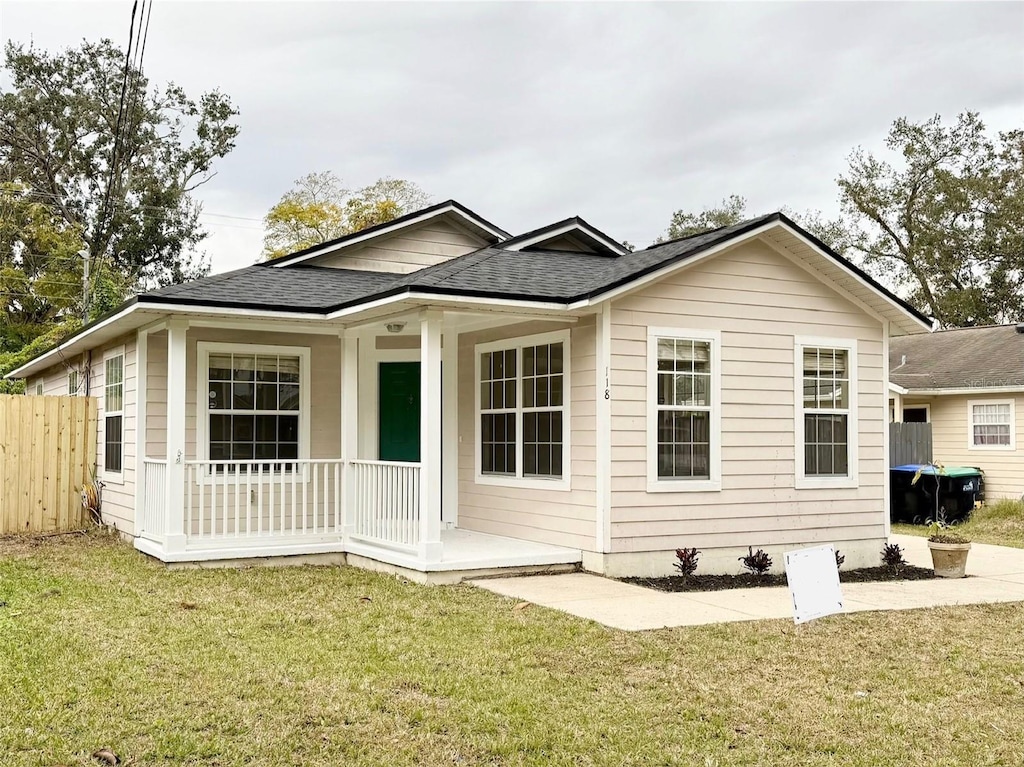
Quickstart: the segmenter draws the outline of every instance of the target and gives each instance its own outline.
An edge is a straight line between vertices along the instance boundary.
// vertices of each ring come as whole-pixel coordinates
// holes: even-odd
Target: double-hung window
[[[795,357],[797,376],[797,420],[796,473],[797,487],[857,486],[857,403],[856,346],[854,341],[830,339],[797,339]]]
[[[648,490],[654,492],[721,489],[720,458],[721,440],[720,391],[720,334],[716,332],[670,328],[648,328],[648,439],[647,458]]]
[[[494,484],[529,484],[536,482],[537,486],[567,489],[569,481],[569,443],[568,386],[569,332],[561,332],[478,345],[476,349],[478,413],[477,476],[480,482]]]
[[[968,434],[968,449],[977,450],[1015,450],[1015,412],[1013,400],[970,400],[968,404],[969,429]]]
[[[266,470],[291,470],[292,462],[308,455],[309,430],[305,388],[308,384],[308,349],[295,347],[267,347],[239,344],[200,343],[200,391],[204,393],[199,445],[218,472],[236,473],[238,466],[247,466],[254,470],[261,466]]]
[[[79,384],[80,378],[78,369],[71,369],[68,373],[68,396],[77,396],[79,392]]]
[[[123,468],[123,416],[124,394],[124,353],[122,348],[106,356],[104,363],[104,468],[106,473],[112,475],[121,475]]]

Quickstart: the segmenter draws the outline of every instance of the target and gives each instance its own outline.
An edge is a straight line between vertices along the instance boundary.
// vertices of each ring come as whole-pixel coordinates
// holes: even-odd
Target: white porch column
[[[420,519],[420,553],[423,560],[435,562],[441,559],[441,455],[441,335],[443,314],[438,310],[424,310],[420,317],[421,345],[421,431]]]
[[[172,319],[167,324],[167,404],[166,458],[167,462],[166,485],[166,536],[164,546],[167,552],[184,551],[186,539],[185,530],[185,503],[186,415],[186,343],[188,320]]]
[[[358,338],[354,331],[346,330],[341,333],[341,457],[345,462],[343,469],[344,476],[341,513],[342,517],[341,527],[346,544],[355,527],[355,473],[350,462],[358,457],[359,417],[358,392],[358,361],[359,355]]]
[[[458,334],[453,322],[446,322],[444,331],[441,370],[442,374],[441,395],[442,437],[442,477],[441,481],[442,493],[442,521],[449,529],[458,525],[458,473],[459,461],[458,422],[459,399],[458,382]]]
[[[145,461],[147,441],[147,417],[146,413],[148,381],[148,347],[149,331],[141,328],[136,335],[136,404],[135,493],[134,502],[136,534],[152,532],[143,528],[147,515],[145,508],[147,472]]]

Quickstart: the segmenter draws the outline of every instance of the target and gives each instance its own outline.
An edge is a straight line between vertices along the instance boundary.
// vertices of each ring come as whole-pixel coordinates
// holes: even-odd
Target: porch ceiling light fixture
[[[402,332],[406,326],[406,322],[392,322],[385,325],[386,330],[390,333],[395,334]]]

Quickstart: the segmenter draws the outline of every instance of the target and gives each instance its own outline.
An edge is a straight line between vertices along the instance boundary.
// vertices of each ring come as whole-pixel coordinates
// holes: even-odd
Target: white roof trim
[[[620,244],[610,239],[588,226],[575,222],[571,222],[551,231],[542,232],[506,248],[511,251],[519,251],[545,241],[576,232],[580,232],[605,246],[619,255],[624,255],[629,252]]]
[[[391,235],[406,228],[418,225],[435,218],[449,214],[455,214],[472,225],[493,235],[500,241],[507,239],[507,235],[479,219],[469,216],[464,211],[450,204],[441,208],[427,212],[413,218],[360,235],[356,235],[340,243],[333,244],[327,244],[299,258],[290,259],[286,256],[279,260],[284,262],[270,261],[269,265],[275,268],[283,268],[350,247],[359,244],[363,244],[376,238]]]
[[[888,391],[903,395],[907,394],[909,390],[890,381],[888,385]]]

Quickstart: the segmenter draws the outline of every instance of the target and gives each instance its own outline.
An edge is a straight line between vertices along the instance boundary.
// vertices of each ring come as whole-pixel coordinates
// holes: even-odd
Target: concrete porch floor
[[[585,573],[571,574],[490,579],[471,582],[480,587],[502,595],[556,609],[615,628],[631,631],[766,619],[792,619],[792,605],[788,587],[772,587],[711,592],[665,593]],[[842,584],[845,613],[878,610],[901,610],[940,606],[1024,601],[1024,549],[973,544],[968,560],[967,579]],[[907,560],[914,565],[931,568],[931,561],[924,537],[894,535],[889,539],[903,547]]]

